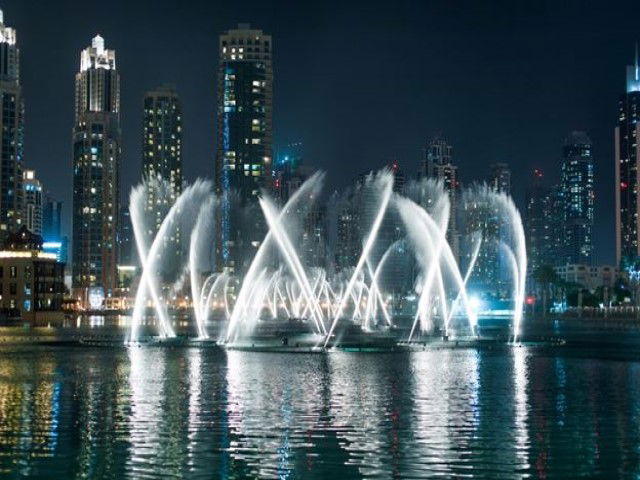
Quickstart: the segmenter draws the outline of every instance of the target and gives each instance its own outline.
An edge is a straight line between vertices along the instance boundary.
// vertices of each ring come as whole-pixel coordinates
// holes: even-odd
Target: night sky
[[[72,188],[71,131],[73,122],[74,76],[79,68],[79,54],[97,32],[104,36],[107,48],[115,49],[120,73],[123,139],[122,198],[127,198],[131,184],[140,180],[142,99],[144,91],[166,82],[175,84],[184,104],[184,160],[187,181],[199,176],[212,177],[215,145],[214,122],[218,34],[243,22],[261,28],[274,37],[274,146],[303,141],[305,162],[328,171],[330,188],[343,186],[360,173],[398,159],[405,173],[415,173],[424,142],[439,132],[451,141],[462,182],[487,178],[490,162],[508,162],[514,173],[514,198],[522,206],[525,186],[534,167],[542,167],[550,181],[557,180],[562,143],[570,129],[585,129],[593,139],[596,167],[596,262],[614,261],[613,205],[613,136],[619,95],[624,91],[625,65],[632,62],[635,42],[640,36],[640,2],[486,2],[468,1],[416,2],[355,2],[181,1],[105,1],[101,2],[6,0],[0,3],[7,25],[16,28],[21,52],[21,76],[26,102],[26,165],[34,168],[50,194],[65,202],[68,233]]]

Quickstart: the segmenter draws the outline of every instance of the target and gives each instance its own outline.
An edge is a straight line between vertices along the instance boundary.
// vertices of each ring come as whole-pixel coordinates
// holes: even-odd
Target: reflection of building
[[[80,70],[76,75],[75,121],[73,131],[73,263],[73,287],[78,288],[101,287],[108,293],[116,286],[117,240],[119,205],[119,165],[121,137],[119,111],[120,105],[120,79],[116,68],[115,51],[105,49],[104,39],[98,35],[93,38],[91,45],[82,51]]]
[[[23,171],[24,106],[19,76],[19,49],[16,42],[16,30],[4,25],[2,10],[0,12],[0,101],[2,106],[0,116],[0,236],[4,236],[9,232],[15,231],[20,227],[23,210]]]
[[[23,215],[23,222],[29,231],[38,235],[42,235],[43,225],[42,187],[40,181],[36,178],[34,170],[26,169],[23,173],[24,206]]]
[[[271,36],[242,23],[237,28],[220,35],[219,44],[218,90],[217,115],[217,153],[215,169],[216,191],[221,199],[220,239],[218,250],[218,267],[228,267],[236,270],[241,268],[240,260],[252,257],[256,247],[262,240],[264,229],[257,225],[246,232],[241,233],[232,210],[232,191],[237,191],[241,205],[256,202],[260,189],[269,187],[271,182],[272,140],[272,84],[273,80]]]
[[[57,261],[55,254],[42,252],[42,237],[31,233],[23,226],[18,232],[9,235],[5,241],[3,249],[0,253],[0,278],[2,295],[1,299],[2,309],[6,312],[12,314],[19,314],[24,320],[36,323],[61,319],[62,302],[64,293],[64,265]]]
[[[561,191],[563,206],[563,238],[562,263],[571,263],[591,264],[593,252],[593,242],[592,233],[594,221],[594,166],[592,154],[591,141],[584,132],[574,131],[566,140],[563,150],[563,155],[561,179]]]
[[[181,194],[183,185],[182,156],[182,111],[181,104],[175,89],[171,86],[164,86],[145,93],[144,104],[143,135],[143,176],[148,179],[158,179],[168,187],[168,191],[163,193],[157,191],[159,184],[155,182],[148,183],[147,202],[145,206],[149,238],[153,238],[159,229],[170,208]],[[172,228],[165,248],[177,251],[181,250],[179,229]],[[124,260],[120,259],[121,265]]]
[[[640,254],[640,230],[638,225],[640,212],[638,207],[640,203],[638,196],[638,172],[640,168],[640,117],[640,72],[637,53],[634,66],[627,66],[627,73],[626,92],[620,96],[618,104],[618,121],[615,130],[615,189],[616,247],[616,260],[618,264],[625,257],[634,258]]]
[[[450,201],[450,215],[449,226],[447,232],[447,238],[455,256],[459,256],[457,222],[457,200],[459,187],[459,183],[457,177],[457,166],[453,164],[453,147],[446,140],[439,138],[434,138],[427,146],[424,150],[423,157],[418,173],[418,178],[424,177],[437,179],[442,182],[446,191],[448,192]]]
[[[613,288],[618,277],[619,273],[616,267],[609,265],[594,266],[583,264],[566,264],[554,267],[555,272],[563,281],[567,282],[580,284],[585,288],[593,290],[599,287]]]

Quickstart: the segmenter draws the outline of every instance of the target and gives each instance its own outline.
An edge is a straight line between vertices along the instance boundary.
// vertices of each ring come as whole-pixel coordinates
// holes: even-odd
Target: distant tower
[[[640,168],[640,120],[640,75],[638,61],[638,50],[636,45],[635,64],[627,66],[626,87],[626,92],[620,96],[618,103],[618,121],[615,130],[615,183],[616,257],[618,263],[625,258],[632,259],[640,255],[640,231],[639,224],[640,204],[638,178],[638,172]]]
[[[43,216],[42,193],[42,186],[39,180],[36,178],[34,170],[26,169],[23,175],[24,201],[24,207],[23,218],[24,224],[30,232],[42,236],[43,232]]]
[[[115,50],[105,49],[104,38],[98,35],[92,39],[92,44],[81,52],[80,71],[76,74],[75,117],[73,132],[73,264],[73,288],[103,287],[107,294],[117,286],[117,239],[119,208],[119,167],[121,144],[120,115],[120,78],[116,68]]]
[[[561,189],[557,186],[550,187],[545,184],[542,170],[535,169],[525,194],[525,202],[524,223],[528,260],[528,269],[531,274],[544,265],[554,266],[562,263],[561,257],[563,237],[563,204],[559,193]]]
[[[124,266],[133,266],[137,264],[137,260],[138,258],[134,243],[134,237],[130,214],[128,207],[122,207],[120,210],[119,231],[118,238],[118,250],[119,248],[118,259],[119,265]]]
[[[19,51],[16,41],[16,32],[13,28],[5,26],[1,9],[0,12],[0,100],[2,107],[0,111],[0,142],[2,146],[0,153],[0,239],[5,237],[8,233],[17,231],[21,223],[21,218],[23,211],[23,166],[24,106],[19,75]]]
[[[149,221],[147,226],[151,229],[148,233],[151,238],[156,234],[169,210],[182,192],[183,182],[182,151],[182,109],[180,100],[173,86],[166,85],[146,93],[144,99],[143,132],[143,176],[148,179],[159,179],[167,184],[169,188],[168,195],[159,195],[157,191],[157,184],[152,182],[147,185],[149,189],[145,209]],[[180,238],[180,233],[178,229],[171,229],[172,237],[167,240],[172,246],[165,246],[173,251],[181,251]]]
[[[218,266],[237,270],[243,267],[238,263],[253,256],[252,249],[262,241],[262,229],[257,227],[242,233],[232,212],[232,192],[237,191],[241,205],[256,203],[261,188],[267,188],[271,185],[272,141],[272,100],[273,78],[272,55],[273,49],[271,36],[258,29],[252,29],[248,24],[241,24],[236,28],[222,34],[219,39],[218,96],[217,107],[217,152],[215,168],[216,191],[222,200],[218,251]]]
[[[563,150],[561,181],[561,194],[564,208],[563,215],[563,231],[564,235],[563,262],[569,264],[592,264],[593,254],[594,198],[594,165],[591,141],[585,132],[574,131],[567,137]]]
[[[489,181],[489,186],[495,191],[511,195],[511,171],[506,163],[495,163],[491,165],[491,175]]]
[[[62,202],[54,200],[53,198],[47,197],[44,203],[43,214],[43,228],[42,235],[45,242],[52,241],[54,242],[61,241],[62,237]]]
[[[453,147],[446,140],[439,138],[435,138],[424,148],[423,157],[418,172],[418,178],[428,177],[440,180],[443,184],[446,191],[448,192],[451,205],[449,227],[447,233],[447,238],[451,246],[453,253],[457,257],[459,253],[457,223],[456,219],[459,184],[457,177],[457,166],[453,164]]]

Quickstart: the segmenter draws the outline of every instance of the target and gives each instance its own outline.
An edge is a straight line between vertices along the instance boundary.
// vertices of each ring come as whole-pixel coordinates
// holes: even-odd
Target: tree
[[[533,272],[532,277],[535,282],[541,291],[543,316],[546,316],[547,310],[548,297],[551,295],[552,288],[560,284],[560,279],[552,266],[544,263]]]

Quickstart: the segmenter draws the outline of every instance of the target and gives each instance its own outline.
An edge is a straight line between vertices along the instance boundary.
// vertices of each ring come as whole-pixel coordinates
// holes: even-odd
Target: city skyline
[[[512,166],[514,199],[522,208],[526,183],[534,167],[541,167],[547,176],[559,170],[559,149],[568,130],[583,129],[593,138],[596,179],[596,223],[594,238],[596,263],[612,263],[615,256],[613,226],[613,134],[618,96],[624,89],[624,68],[633,60],[633,44],[639,34],[631,19],[597,4],[579,12],[582,22],[575,22],[570,7],[540,5],[533,10],[512,5],[494,16],[470,5],[456,10],[442,4],[414,7],[403,4],[398,11],[389,13],[373,6],[362,13],[356,4],[340,6],[338,20],[328,15],[329,7],[319,7],[318,17],[298,6],[281,17],[275,4],[257,5],[249,13],[202,5],[188,10],[176,9],[176,16],[191,26],[172,35],[178,45],[198,45],[212,54],[203,56],[187,50],[168,66],[157,62],[160,51],[176,52],[150,26],[173,22],[171,15],[152,14],[153,20],[138,33],[128,24],[115,20],[129,6],[115,2],[113,16],[72,14],[71,2],[56,5],[56,19],[72,23],[44,59],[38,46],[44,37],[53,35],[50,9],[8,1],[2,4],[7,22],[18,31],[21,48],[21,73],[26,99],[26,164],[41,174],[45,190],[65,203],[65,230],[70,233],[70,147],[67,136],[73,120],[67,103],[73,92],[69,85],[76,53],[99,31],[119,53],[119,68],[127,74],[123,94],[123,178],[120,196],[126,199],[131,185],[139,180],[141,104],[144,91],[164,82],[176,83],[178,93],[184,96],[185,122],[185,177],[212,176],[215,139],[215,82],[217,39],[221,33],[245,21],[273,35],[279,50],[274,58],[278,79],[274,86],[274,145],[303,140],[307,163],[329,171],[341,165],[345,174],[328,178],[338,187],[365,169],[375,169],[396,158],[405,172],[416,171],[423,143],[440,131],[454,145],[462,182],[486,178],[487,165],[502,161]],[[427,65],[410,75],[406,58],[390,72],[361,69],[373,61],[382,65],[393,59],[394,40],[416,40],[407,53],[419,53]],[[524,32],[520,38],[488,55],[488,49],[513,28],[500,23],[507,17]],[[568,24],[572,30],[554,52],[546,48]],[[548,25],[546,38],[525,20],[531,17]],[[36,72],[53,64],[44,86]],[[130,8],[130,17],[142,16],[143,4]],[[418,28],[418,18],[429,18],[430,29]],[[430,63],[439,65],[437,75],[426,75]],[[356,82],[356,71],[366,72],[366,83]],[[336,105],[321,105],[321,98],[336,98]],[[352,100],[348,109],[340,108],[348,94]],[[361,37],[358,48],[345,40]],[[585,32],[573,26],[573,22],[588,26]],[[472,72],[473,82],[466,80],[463,72]],[[519,98],[519,109],[512,109],[514,98]],[[441,34],[450,44],[435,41]],[[443,56],[456,56],[456,60],[442,61]],[[400,115],[395,123],[388,123],[388,119]],[[397,103],[388,102],[400,92]],[[551,86],[556,74],[560,83]]]

